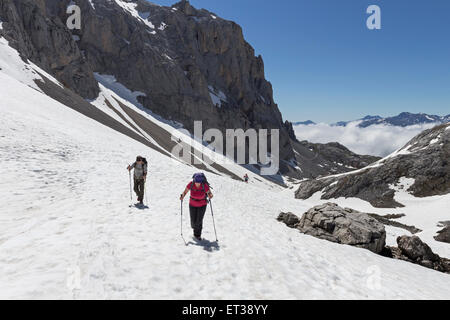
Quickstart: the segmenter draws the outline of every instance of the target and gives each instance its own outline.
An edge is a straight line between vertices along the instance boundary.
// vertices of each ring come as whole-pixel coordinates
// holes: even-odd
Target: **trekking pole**
[[[132,203],[132,189],[131,176],[131,172],[129,169],[129,176],[130,190],[130,200]]]
[[[213,200],[209,199],[209,202],[211,210],[212,217],[214,229],[215,234],[216,238],[216,242],[218,242],[218,239],[216,229],[214,218],[213,210],[212,205],[212,201]]]
[[[147,194],[146,182],[144,182],[144,189],[145,197],[147,205],[148,207],[149,204]]]
[[[188,247],[188,243],[186,243],[186,241],[183,235],[183,200],[180,200],[181,217],[180,224],[181,232],[181,236],[186,247],[187,245]]]
[[[183,202],[184,201],[180,200],[181,208],[181,221],[180,225],[181,229],[181,237],[183,237],[183,227],[182,223],[183,219],[182,220],[183,214]]]

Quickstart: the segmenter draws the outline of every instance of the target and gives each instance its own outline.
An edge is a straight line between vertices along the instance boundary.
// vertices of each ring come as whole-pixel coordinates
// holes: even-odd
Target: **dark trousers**
[[[138,201],[143,201],[144,195],[144,191],[145,183],[144,179],[136,179],[135,177],[134,182],[134,190],[136,194],[138,197]]]
[[[197,207],[189,206],[190,211],[191,225],[192,228],[194,232],[194,236],[197,237],[201,237],[202,230],[203,224],[203,220],[206,210],[206,206],[201,207]]]

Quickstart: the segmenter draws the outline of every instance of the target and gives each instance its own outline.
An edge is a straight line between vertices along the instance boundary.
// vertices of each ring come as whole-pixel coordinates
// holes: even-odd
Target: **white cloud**
[[[437,124],[429,124],[415,125],[404,127],[400,127],[388,125],[373,125],[366,128],[361,128],[357,126],[359,122],[353,122],[345,127],[336,126],[332,126],[322,123],[314,125],[301,125],[293,126],[298,140],[307,140],[314,143],[318,143],[339,142],[355,153],[362,154],[374,155],[383,157],[388,155],[399,148],[404,146],[407,142],[422,131],[431,128]]]

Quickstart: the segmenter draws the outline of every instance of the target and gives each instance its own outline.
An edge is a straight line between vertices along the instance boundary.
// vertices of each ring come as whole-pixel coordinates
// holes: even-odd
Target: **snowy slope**
[[[99,82],[100,92],[99,97],[91,103],[104,112],[121,122],[126,126],[142,135],[156,145],[164,149],[153,137],[153,132],[146,133],[140,126],[140,123],[136,121],[127,114],[123,106],[127,107],[143,117],[162,130],[173,137],[173,140],[180,140],[194,147],[198,150],[205,156],[221,166],[237,177],[242,177],[247,173],[250,179],[249,183],[258,186],[262,186],[279,191],[284,189],[259,176],[258,173],[237,164],[232,160],[221,154],[215,152],[198,141],[193,139],[189,132],[184,133],[178,129],[182,129],[182,125],[172,121],[168,121],[159,117],[143,107],[136,98],[143,93],[137,92],[132,92],[120,83],[112,76],[96,74],[96,78]],[[206,161],[202,161],[203,165],[210,171],[223,176],[223,172],[210,165]],[[108,103],[113,106],[115,110],[119,112],[120,116],[108,107]],[[172,150],[168,149],[166,154],[170,155]],[[122,120],[126,117],[126,121]]]
[[[450,276],[418,266],[378,256],[366,250],[331,243],[301,234],[274,220],[280,211],[303,212],[318,202],[295,200],[289,191],[271,190],[263,184],[248,185],[225,176],[209,175],[215,196],[213,203],[220,243],[198,246],[190,242],[187,216],[183,222],[187,247],[180,236],[180,208],[179,195],[192,176],[194,168],[170,160],[164,155],[137,142],[70,109],[0,71],[1,120],[0,133],[0,174],[2,178],[0,187],[0,298],[52,298],[75,299],[88,298],[223,299],[370,298],[418,299],[431,298],[449,298]],[[147,155],[150,162],[150,177],[148,186],[149,210],[142,211],[129,207],[129,180],[125,167],[137,154]],[[210,215],[205,218],[205,237],[212,241],[214,237]]]

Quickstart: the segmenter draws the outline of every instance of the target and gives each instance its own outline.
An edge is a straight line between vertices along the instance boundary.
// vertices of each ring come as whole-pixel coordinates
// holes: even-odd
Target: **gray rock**
[[[402,236],[397,238],[397,243],[399,248],[405,256],[412,260],[417,261],[439,261],[439,256],[433,253],[430,247],[426,243],[422,242],[420,238],[416,236],[410,237],[406,236]]]
[[[439,231],[438,230],[438,235],[434,237],[434,239],[441,242],[450,243],[450,226],[446,226],[445,228]]]
[[[397,238],[398,248],[393,247],[389,247],[390,252],[393,258],[402,260],[410,262],[438,271],[443,272],[450,273],[450,260],[446,258],[443,258],[433,252],[429,246],[416,236],[408,237],[410,236],[402,236]]]
[[[288,212],[290,213],[280,213],[280,214],[277,219],[279,221],[285,223],[288,227],[293,228],[295,228],[299,222],[301,220],[295,214]]]
[[[327,203],[311,209],[304,214],[296,227],[302,232],[309,235],[334,242],[365,248],[376,253],[380,253],[385,246],[386,234],[384,226],[375,219],[366,214],[347,208],[344,209],[333,203]]]
[[[450,221],[441,221],[438,223],[438,227],[443,227],[450,226]]]

